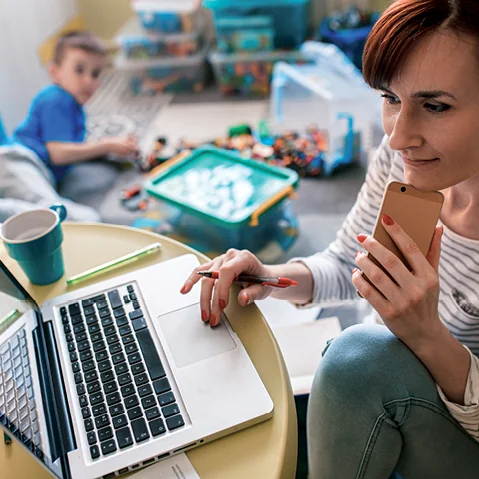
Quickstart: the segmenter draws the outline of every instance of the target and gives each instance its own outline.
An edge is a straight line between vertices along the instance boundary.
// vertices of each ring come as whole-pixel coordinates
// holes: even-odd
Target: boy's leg
[[[76,202],[99,209],[107,192],[113,187],[117,180],[120,173],[119,165],[100,160],[95,160],[74,165],[63,179],[59,185],[59,190],[60,194]]]
[[[479,443],[472,439],[452,417],[438,395],[435,382],[425,367],[410,350],[385,327],[360,325],[349,328],[331,342],[321,362],[315,377],[308,407],[308,442],[311,479],[386,479],[396,472],[404,479],[426,478],[445,479],[456,477],[463,479],[477,478],[479,469]]]
[[[32,207],[48,207],[53,204],[58,203],[64,204],[67,209],[67,219],[74,221],[99,222],[100,218],[99,214],[93,209],[76,203],[60,196],[50,181],[29,157],[30,153],[25,154],[25,148],[12,146],[14,147],[5,147],[0,149],[0,197],[15,200],[20,200],[32,204]]]

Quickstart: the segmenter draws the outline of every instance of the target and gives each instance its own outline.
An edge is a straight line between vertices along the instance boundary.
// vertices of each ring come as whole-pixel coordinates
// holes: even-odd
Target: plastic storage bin
[[[216,28],[220,26],[219,22],[226,17],[238,17],[269,16],[274,27],[274,45],[276,49],[291,48],[296,48],[305,40],[307,32],[307,24],[309,0],[203,0],[203,6],[212,9]]]
[[[206,77],[206,65],[205,61],[208,46],[206,44],[201,51],[191,56],[185,57],[176,57],[161,59],[145,60],[129,59],[121,54],[116,57],[115,62],[115,67],[127,75],[131,90],[133,94],[146,94],[151,95],[164,92],[171,92],[192,91],[197,92],[202,91],[205,85]]]
[[[144,29],[150,32],[159,33],[186,33],[194,31],[195,23],[195,15],[197,15],[197,1],[189,0],[159,0],[153,1],[136,1],[132,2],[132,8],[136,13],[141,24]]]
[[[216,23],[216,29],[217,45],[218,51],[225,53],[233,53],[263,51],[269,51],[274,49],[274,29],[271,16],[254,16],[252,17],[226,17],[218,19]]]
[[[313,123],[328,133],[328,149],[324,157],[323,168],[324,174],[331,174],[338,166],[350,163],[355,156],[364,161],[366,161],[372,127],[378,110],[379,98],[364,82],[359,72],[335,45],[322,44],[316,47],[316,65],[294,66],[279,62],[275,67],[272,84],[271,105],[273,130],[303,130]]]
[[[144,32],[139,23],[137,18],[132,18],[119,33],[117,37],[117,42],[121,48],[126,58],[135,59],[152,59],[167,56],[179,56],[177,57],[192,55],[198,52],[202,45],[201,33],[203,29],[202,21],[198,21],[195,31],[188,33],[170,34],[166,35],[160,34],[149,34]]]
[[[224,95],[233,95],[264,96],[269,94],[274,64],[280,61],[296,64],[303,64],[309,62],[308,58],[299,51],[273,51],[271,52],[259,52],[248,54],[226,54],[218,52],[214,52],[209,55],[209,59],[212,65],[220,92]]]
[[[270,242],[275,240],[284,233],[284,221],[287,214],[288,197],[292,195],[298,184],[298,175],[292,170],[274,167],[242,157],[236,153],[211,147],[202,147],[191,153],[187,152],[167,162],[160,174],[146,183],[145,187],[148,194],[170,206],[169,223],[176,234],[188,239],[188,243],[203,251],[223,252],[232,247],[258,251]],[[295,236],[291,234],[291,240],[289,246],[294,242]]]

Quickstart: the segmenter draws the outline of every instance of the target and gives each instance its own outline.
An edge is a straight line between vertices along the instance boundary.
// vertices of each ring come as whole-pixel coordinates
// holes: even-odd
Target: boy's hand
[[[106,144],[108,152],[119,156],[126,157],[131,156],[137,154],[139,149],[137,139],[135,136],[129,136],[127,137],[119,137],[107,138],[103,140]]]

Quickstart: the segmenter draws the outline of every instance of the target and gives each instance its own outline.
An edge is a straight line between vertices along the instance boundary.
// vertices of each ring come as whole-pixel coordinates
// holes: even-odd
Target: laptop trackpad
[[[229,332],[222,322],[219,326],[212,328],[207,324],[203,323],[200,316],[200,308],[198,303],[158,317],[158,321],[161,329],[166,339],[173,356],[175,363],[178,368],[184,367],[189,365],[226,352],[235,348],[236,345]]]

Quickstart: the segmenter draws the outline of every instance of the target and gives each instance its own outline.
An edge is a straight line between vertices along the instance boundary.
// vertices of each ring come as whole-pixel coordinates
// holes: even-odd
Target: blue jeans
[[[308,446],[310,479],[448,479],[452,478],[479,479],[479,443],[472,439],[450,414],[437,393],[436,384],[428,371],[413,353],[384,326],[357,325],[347,329],[329,344],[316,374],[308,406]]]

